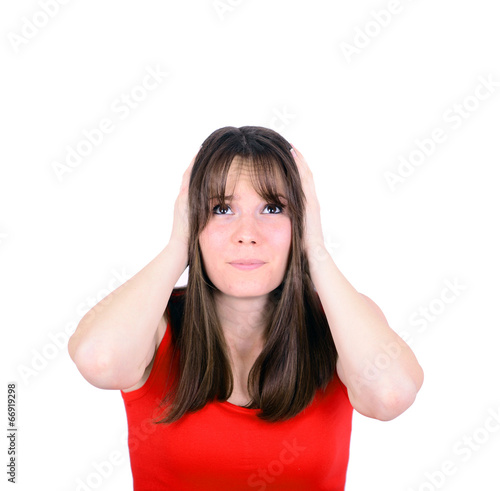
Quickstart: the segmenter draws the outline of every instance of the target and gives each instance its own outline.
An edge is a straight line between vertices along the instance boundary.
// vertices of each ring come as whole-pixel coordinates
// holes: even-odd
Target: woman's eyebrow
[[[233,196],[235,195],[227,195],[223,197],[225,198],[223,199],[229,200],[233,199]],[[220,197],[218,196],[213,196],[208,199],[214,200],[212,199],[217,199]],[[237,196],[236,199],[238,198]]]

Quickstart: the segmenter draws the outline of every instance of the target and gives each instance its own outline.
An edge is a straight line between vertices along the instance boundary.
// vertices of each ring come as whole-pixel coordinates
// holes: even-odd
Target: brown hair
[[[327,320],[311,279],[308,259],[304,250],[305,198],[297,166],[290,151],[291,145],[275,131],[260,126],[223,127],[213,132],[202,144],[192,168],[188,192],[190,232],[188,251],[189,276],[186,287],[174,289],[165,312],[171,328],[173,353],[177,355],[178,365],[174,381],[161,404],[168,406],[159,423],[172,423],[188,412],[199,410],[209,401],[226,401],[233,391],[233,379],[225,340],[214,302],[214,286],[204,270],[198,237],[211,217],[210,197],[217,196],[222,207],[226,205],[224,200],[227,175],[233,159],[238,156],[250,164],[253,185],[259,195],[269,203],[284,206],[278,194],[276,185],[279,179],[284,184],[287,212],[291,218],[292,240],[287,268],[282,283],[269,294],[264,346],[251,369],[248,379],[248,391],[252,399],[247,407],[261,409],[257,414],[261,419],[271,422],[286,420],[298,414],[311,403],[317,389],[324,389],[334,375],[337,355]]]

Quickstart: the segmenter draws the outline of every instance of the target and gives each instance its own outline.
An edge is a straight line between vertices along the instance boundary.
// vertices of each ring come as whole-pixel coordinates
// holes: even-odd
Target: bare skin
[[[229,201],[227,209],[216,208],[216,212],[200,235],[200,247],[207,273],[218,290],[215,295],[216,305],[232,364],[234,388],[228,402],[239,405],[246,405],[250,400],[247,388],[248,373],[263,348],[263,331],[266,324],[266,316],[269,312],[268,295],[283,281],[291,245],[291,220],[282,208],[265,202],[253,187],[248,169],[239,167],[241,160],[235,159],[228,175],[227,192],[234,195],[234,199]],[[266,263],[254,270],[239,270],[229,263],[240,258],[258,258]]]

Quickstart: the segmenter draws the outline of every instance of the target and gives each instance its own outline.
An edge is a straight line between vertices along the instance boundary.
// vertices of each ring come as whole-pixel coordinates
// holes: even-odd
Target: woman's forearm
[[[412,404],[423,381],[423,372],[412,350],[390,327],[380,309],[368,298],[358,292],[342,274],[323,245],[317,245],[309,250],[311,276],[325,312],[338,353],[338,367],[349,393],[350,400],[357,411],[367,416],[385,420],[394,418]]]
[[[144,361],[150,351],[159,322],[175,285],[187,266],[187,249],[180,243],[171,240],[166,247],[149,263],[135,275],[93,307],[81,320],[69,341],[68,350],[71,357],[84,377],[94,385],[104,388],[125,388],[134,385],[144,370]]]

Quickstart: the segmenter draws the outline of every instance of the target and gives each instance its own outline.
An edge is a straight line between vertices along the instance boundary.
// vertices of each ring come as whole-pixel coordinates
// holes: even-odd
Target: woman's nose
[[[255,217],[248,215],[243,214],[239,217],[234,225],[235,228],[233,233],[233,237],[239,242],[256,242],[260,240],[261,236],[261,232],[259,229],[259,225]]]

